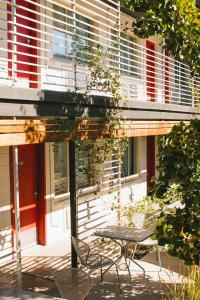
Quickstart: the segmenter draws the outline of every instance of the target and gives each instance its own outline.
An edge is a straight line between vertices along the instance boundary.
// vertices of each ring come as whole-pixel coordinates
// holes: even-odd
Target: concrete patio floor
[[[93,284],[85,300],[128,299],[136,299],[151,300],[163,299],[164,294],[168,294],[170,285],[174,282],[181,282],[181,279],[178,274],[180,271],[178,260],[170,257],[164,252],[161,253],[162,266],[162,270],[159,268],[155,253],[150,253],[138,261],[146,270],[146,276],[144,278],[142,273],[135,264],[131,264],[132,280],[132,290],[128,280],[128,275],[123,266],[120,266],[120,280],[122,288],[122,293],[120,294],[119,288],[117,283],[116,272],[114,268],[105,275],[104,282],[100,283],[99,271],[92,276]],[[47,247],[36,247],[26,251],[23,254],[22,262],[23,278],[23,286],[25,290],[58,298],[63,296],[68,286],[67,284],[62,292],[55,283],[55,277],[58,272],[63,272],[70,268],[70,252],[66,256],[67,244],[62,249],[62,241],[56,245],[51,245]],[[0,267],[0,288],[6,287],[15,288],[16,286],[16,263],[13,261],[8,264]],[[56,248],[58,252],[54,252]],[[0,299],[2,299],[0,293]],[[77,298],[73,300],[79,300]]]

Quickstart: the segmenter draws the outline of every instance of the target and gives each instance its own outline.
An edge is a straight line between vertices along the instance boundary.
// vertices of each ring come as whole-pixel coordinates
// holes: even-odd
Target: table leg
[[[129,258],[132,262],[136,264],[143,272],[145,278],[145,269],[133,259],[131,258]]]

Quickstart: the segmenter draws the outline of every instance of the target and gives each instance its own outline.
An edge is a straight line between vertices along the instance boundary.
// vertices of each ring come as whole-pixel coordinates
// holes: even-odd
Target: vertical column
[[[73,45],[72,43],[73,55],[72,60],[73,64],[74,80],[74,90],[76,93],[77,87],[77,69],[76,52],[76,0],[73,0],[72,4],[73,16]]]
[[[75,237],[77,237],[77,194],[76,173],[76,146],[74,141],[70,141],[69,144],[69,158],[70,178],[70,199],[71,219],[71,235]],[[71,262],[72,268],[77,268],[77,257],[76,252],[72,244],[71,245]]]
[[[117,3],[118,7],[117,18],[117,26],[118,44],[118,74],[120,78],[121,72],[120,67],[121,69],[120,61],[121,63],[120,55],[121,45],[120,41],[121,33],[121,9],[120,0],[118,0]],[[117,196],[118,206],[120,206],[121,202],[121,164],[122,163],[118,162],[118,189]],[[117,220],[118,218],[117,222],[120,226],[121,215],[120,214],[120,209],[118,212]],[[118,79],[121,80],[121,78]],[[119,146],[120,148],[120,145]]]
[[[13,156],[14,168],[13,172],[14,174],[14,199],[15,219],[15,238],[16,250],[17,270],[17,282],[19,287],[22,288],[22,276],[21,257],[21,249],[20,230],[20,214],[19,195],[19,185],[18,166],[18,146],[14,146]]]
[[[147,194],[150,195],[151,193],[151,189],[153,186],[153,185],[151,181],[155,176],[155,136],[147,136]]]

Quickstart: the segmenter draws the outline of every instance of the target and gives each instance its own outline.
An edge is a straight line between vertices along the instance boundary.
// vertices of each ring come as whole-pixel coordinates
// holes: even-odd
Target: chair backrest
[[[157,224],[157,222],[161,212],[160,210],[157,210],[152,213],[147,213],[145,217],[144,227],[150,229],[150,230],[154,230]]]
[[[88,245],[84,242],[82,240],[75,238],[77,237],[72,236],[71,239],[72,240],[72,244],[81,263],[84,264],[87,262],[87,258],[89,254],[90,249]]]

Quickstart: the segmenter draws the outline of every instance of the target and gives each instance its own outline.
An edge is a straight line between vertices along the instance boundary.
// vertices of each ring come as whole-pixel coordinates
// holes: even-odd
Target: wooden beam
[[[57,119],[51,120],[46,119],[44,120],[0,120],[0,146],[5,146],[37,143],[58,141],[70,139],[70,135],[60,131],[59,128],[59,120]],[[125,133],[128,137],[159,135],[164,135],[170,132],[172,128],[177,122],[171,121],[124,121],[123,124]],[[106,132],[101,125],[99,125],[97,120],[81,120],[76,122],[75,129],[77,134],[82,140],[86,139],[105,138],[109,136],[109,132]],[[117,130],[113,133],[118,137],[120,137],[125,134],[122,130]]]

